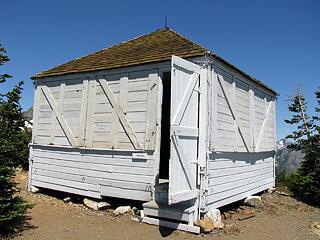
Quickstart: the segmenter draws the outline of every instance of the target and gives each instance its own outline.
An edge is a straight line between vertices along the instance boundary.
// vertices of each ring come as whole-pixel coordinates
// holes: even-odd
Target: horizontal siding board
[[[115,197],[122,198],[137,200],[144,201],[148,201],[152,200],[152,196],[151,192],[147,191],[143,191],[128,189],[122,189],[113,187],[105,186],[101,186],[101,195],[106,196],[111,196]]]
[[[36,180],[31,180],[31,185],[39,187],[51,189],[59,191],[81,195],[96,198],[101,198],[101,196],[99,192],[90,191],[82,190],[74,188],[67,186],[60,185],[53,183],[49,183]]]
[[[266,189],[274,184],[274,171],[273,152],[247,153],[238,153],[227,152],[223,153],[215,153],[209,154],[208,166],[209,170],[209,187],[207,201],[207,205],[209,209],[213,207],[219,207],[242,199],[252,194],[254,194]]]
[[[257,189],[261,186],[267,185],[271,183],[273,183],[274,180],[272,176],[271,178],[263,179],[259,181],[242,186],[241,186],[237,188],[224,191],[219,193],[213,194],[208,196],[208,203],[231,197],[235,195],[250,191],[256,189]]]
[[[223,199],[218,200],[214,200],[214,198],[211,198],[207,204],[208,205],[208,209],[212,209],[221,207],[234,202],[244,199],[249,196],[257,193],[269,188],[273,186],[273,183],[271,182],[264,184],[252,189],[236,194],[232,196],[227,197]]]
[[[95,170],[81,169],[72,167],[60,166],[46,164],[40,163],[34,163],[34,168],[36,169],[40,169],[59,172],[63,173],[72,174],[79,174],[90,177],[97,177],[105,179],[111,179],[127,181],[145,183],[152,183],[154,179],[154,177],[152,176],[136,175],[129,173],[116,173],[99,171]]]
[[[114,157],[116,158],[108,157],[90,155],[86,155],[85,157],[80,156],[82,155],[62,154],[48,153],[44,154],[40,152],[36,152],[32,155],[35,159],[35,161],[43,159],[51,160],[59,160],[76,162],[85,163],[90,163],[106,165],[123,166],[132,166],[144,168],[152,168],[156,162],[152,160],[154,159],[136,159],[120,157]]]
[[[237,180],[233,181],[228,181],[230,182],[224,180],[224,183],[222,184],[216,185],[218,184],[214,184],[212,188],[210,188],[210,193],[209,191],[208,195],[213,195],[221,192],[225,192],[229,190],[236,189],[240,187],[246,186],[250,184],[255,184],[262,180],[267,179],[273,178],[273,173],[271,168],[267,168],[263,170],[265,170],[265,173],[261,174],[258,174],[257,171],[255,171],[252,177],[246,178],[239,178],[237,175]],[[217,179],[213,179],[214,182]]]
[[[54,178],[68,180],[83,183],[93,184],[96,188],[97,189],[91,188],[89,189],[93,191],[95,191],[93,190],[100,192],[100,188],[96,186],[100,185],[103,185],[113,187],[128,189],[135,189],[143,191],[150,191],[150,188],[151,184],[134,182],[122,181],[111,179],[107,179],[92,177],[88,177],[84,175],[63,173],[54,171],[39,169],[35,168],[32,172],[34,175]],[[35,179],[39,180],[37,176]]]
[[[33,164],[31,178],[31,184],[35,186],[73,193],[98,198],[102,196],[107,196],[146,201],[151,200],[152,196],[153,187],[155,179],[154,172],[155,163],[153,155],[153,151],[142,151],[147,154],[145,159],[136,159],[132,157],[132,151],[102,150],[79,149],[64,147],[66,148],[51,146],[40,146],[34,145],[32,154]]]
[[[233,168],[227,168],[210,170],[209,177],[210,178],[219,177],[223,176],[234,175],[240,173],[246,172],[255,171],[260,168],[267,167],[273,167],[273,162],[264,162],[266,163],[256,164],[258,165],[245,166]]]
[[[256,165],[266,164],[270,164],[270,162],[273,162],[269,159],[260,159],[252,161],[253,160],[248,159],[247,161],[239,160],[234,160],[230,161],[226,160],[222,160],[218,161],[212,160],[209,161],[209,169],[212,170],[226,169],[244,167],[252,167]]]
[[[32,175],[32,180],[50,183],[54,183],[58,185],[75,188],[78,189],[88,191],[90,190],[91,191],[99,192],[100,190],[100,186],[98,185],[75,181],[63,179],[55,177],[51,177],[35,174]]]
[[[153,169],[147,168],[142,168],[130,166],[109,165],[83,162],[69,161],[50,159],[40,159],[35,157],[34,159],[34,163],[35,165],[38,163],[50,165],[55,166],[71,167],[79,169],[98,171],[104,172],[115,173],[130,173],[135,175],[152,176],[153,174]]]
[[[265,167],[267,168],[261,168],[255,171],[239,173],[235,176],[236,175],[229,175],[221,177],[211,178],[209,180],[209,186],[211,187],[217,186],[223,184],[234,182],[238,181],[238,180],[251,178],[257,175],[261,175],[263,174],[270,173],[272,174],[270,167]]]

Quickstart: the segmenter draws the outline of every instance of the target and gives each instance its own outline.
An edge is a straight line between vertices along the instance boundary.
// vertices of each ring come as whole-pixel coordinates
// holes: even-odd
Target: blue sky
[[[9,89],[20,80],[25,80],[25,86],[22,101],[23,108],[27,109],[32,105],[33,97],[33,86],[30,78],[33,74],[73,59],[163,27],[166,15],[168,19],[168,25],[185,36],[211,50],[248,73],[254,76],[273,88],[280,94],[277,104],[277,134],[278,139],[283,137],[292,130],[282,120],[290,116],[287,110],[287,97],[293,95],[298,81],[307,99],[311,111],[316,104],[313,94],[314,90],[320,86],[320,79],[318,71],[320,70],[320,0],[279,0],[259,1],[235,0],[189,1],[139,1],[57,0],[53,1],[33,0],[11,0],[1,2],[1,12],[0,41],[6,49],[11,60],[0,71],[12,74],[14,78],[6,84],[1,86],[0,93]]]

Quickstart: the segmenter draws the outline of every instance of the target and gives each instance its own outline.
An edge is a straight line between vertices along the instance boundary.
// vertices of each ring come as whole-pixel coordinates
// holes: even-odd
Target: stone
[[[280,191],[276,191],[277,194],[284,196],[292,196],[292,194],[286,192]]]
[[[109,203],[105,202],[98,202],[85,198],[83,200],[84,205],[89,208],[98,211],[96,210],[101,210],[106,209],[111,207],[111,205]]]
[[[36,188],[38,187],[32,186],[31,186],[29,190],[31,193],[36,193],[40,192],[40,189]]]
[[[268,193],[271,194],[275,192],[276,190],[276,188],[274,187],[272,187],[268,189]]]
[[[105,202],[98,202],[98,210],[102,210],[110,208],[111,206],[109,203]]]
[[[320,222],[316,222],[309,227],[311,228],[312,232],[316,234],[320,237]]]
[[[246,198],[244,202],[245,205],[250,206],[256,208],[261,208],[262,206],[262,201],[260,196],[250,196]]]
[[[65,202],[70,202],[71,201],[71,197],[67,197],[62,200]]]
[[[213,209],[209,211],[205,214],[205,218],[209,218],[212,222],[214,224],[214,228],[223,228],[223,224],[221,214],[219,209]]]
[[[113,213],[115,216],[122,215],[131,211],[131,207],[129,206],[121,206],[117,208],[116,208]]]
[[[207,217],[204,218],[199,220],[197,220],[194,224],[199,227],[200,227],[200,232],[205,233],[209,233],[215,228],[213,223],[211,219]]]

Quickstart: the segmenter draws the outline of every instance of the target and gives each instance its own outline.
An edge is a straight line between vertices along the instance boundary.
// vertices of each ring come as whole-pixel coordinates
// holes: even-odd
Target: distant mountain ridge
[[[287,147],[293,142],[291,142],[286,139],[282,139],[277,142],[276,147],[277,145],[276,159],[277,163],[276,164],[276,168],[277,172],[285,171],[287,173],[291,173],[297,170],[300,165],[302,160],[303,160],[303,155],[301,151],[296,151],[289,148]]]

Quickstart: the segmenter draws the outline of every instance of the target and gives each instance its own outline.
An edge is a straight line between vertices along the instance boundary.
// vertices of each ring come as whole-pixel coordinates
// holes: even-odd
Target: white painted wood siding
[[[213,208],[217,208],[242,199],[246,197],[264,190],[274,185],[274,163],[273,152],[261,152],[259,153],[215,153],[209,154],[208,166],[209,172],[209,188],[207,198],[207,205],[208,209]]]
[[[83,91],[83,79],[74,79],[74,80],[47,82],[39,82],[37,89],[39,92],[39,108],[36,120],[35,118],[33,122],[37,122],[37,129],[34,130],[34,136],[33,143],[66,146],[71,146],[65,133],[51,107],[48,100],[43,91],[39,90],[43,87],[48,87],[49,90],[59,111],[69,126],[72,133],[77,141],[79,140],[80,132],[80,122],[81,106]]]
[[[154,183],[154,168],[155,162],[152,151],[143,152],[144,158],[138,158],[134,156],[132,151],[93,150],[72,148],[34,145],[32,147],[32,170],[30,184],[34,186],[52,189],[97,198],[104,196],[108,196],[147,201],[152,199],[152,194]]]
[[[76,79],[69,79],[65,77],[61,80],[57,79],[53,80],[51,79],[38,81],[38,90],[39,97],[35,100],[40,103],[35,115],[34,121],[37,125],[33,135],[33,143],[40,144],[60,146],[72,146],[76,145],[91,148],[120,149],[143,149],[154,150],[155,146],[156,118],[158,84],[158,69],[151,69],[126,72],[113,73]],[[64,119],[77,143],[73,144],[67,136],[65,129],[58,120],[46,95],[47,94],[39,89],[48,87],[48,91],[52,96],[59,112]],[[108,93],[111,94],[117,106],[113,107],[100,82],[105,80],[105,84],[112,90]],[[127,125],[118,117],[117,111],[122,111],[122,118],[125,118]],[[132,131],[128,132],[128,126]]]
[[[274,122],[275,116],[275,96],[239,74],[232,71],[221,64],[215,64],[212,79],[212,110],[211,115],[211,141],[210,146],[212,151],[239,152],[251,152],[270,151],[275,150],[275,126]]]

